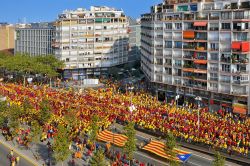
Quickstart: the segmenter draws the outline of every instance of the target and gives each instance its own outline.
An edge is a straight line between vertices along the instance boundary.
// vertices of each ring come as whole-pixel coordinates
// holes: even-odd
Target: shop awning
[[[197,22],[194,22],[194,26],[204,26],[202,27],[207,26],[207,22],[201,21]]]
[[[166,159],[178,161],[180,162],[181,160],[182,159],[178,156],[183,156],[187,155],[191,156],[190,152],[185,151],[178,149],[174,148],[173,151],[173,152],[177,154],[176,157],[171,156],[170,154],[166,153],[165,148],[165,146],[163,142],[152,140],[154,141],[152,141],[141,149],[148,151],[157,155]]]
[[[103,130],[105,131],[100,132],[98,135],[97,139],[104,142],[108,142],[120,147],[123,147],[125,144],[127,140],[127,137],[125,135],[113,133],[107,130]]]
[[[193,61],[195,62],[193,63],[198,64],[203,64],[203,65],[207,64],[207,60],[197,60],[199,59]]]
[[[247,113],[247,109],[245,108],[237,107],[233,107],[233,111],[234,113],[245,114]]]

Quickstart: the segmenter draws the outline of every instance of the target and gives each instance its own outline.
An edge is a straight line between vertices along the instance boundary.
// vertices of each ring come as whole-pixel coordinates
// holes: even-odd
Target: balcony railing
[[[234,85],[235,84],[240,84],[238,85],[244,84],[248,84],[249,82],[249,80],[233,80]]]
[[[194,45],[183,45],[183,48],[186,49],[194,49]]]
[[[196,17],[196,20],[208,20],[208,16],[198,17],[200,16]]]
[[[230,63],[231,63],[231,58],[229,57],[225,58],[227,57],[221,57],[221,62]]]

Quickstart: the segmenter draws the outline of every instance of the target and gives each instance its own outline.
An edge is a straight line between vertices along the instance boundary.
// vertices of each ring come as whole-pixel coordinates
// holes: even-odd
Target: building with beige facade
[[[105,72],[108,68],[126,63],[128,60],[128,36],[129,38],[128,29],[128,21],[122,10],[106,7],[96,7],[92,6],[89,11],[80,7],[76,10],[67,10],[58,16],[55,25],[55,41],[53,44],[55,51],[55,56],[59,59],[65,62],[64,77],[77,79],[98,76]]]
[[[14,35],[15,31],[15,27],[12,25],[3,23],[1,24],[0,25],[0,51],[8,51],[13,52],[15,44]]]

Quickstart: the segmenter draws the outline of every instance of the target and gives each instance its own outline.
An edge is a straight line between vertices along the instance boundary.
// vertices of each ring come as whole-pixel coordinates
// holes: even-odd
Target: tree
[[[32,140],[34,143],[38,143],[40,140],[40,139],[42,132],[42,126],[35,120],[36,121],[32,121],[31,124],[31,135],[30,135]]]
[[[90,162],[91,166],[106,166],[108,165],[106,159],[105,161],[105,157],[104,152],[102,148],[99,148],[94,154]]]
[[[95,144],[95,140],[96,141],[99,128],[98,123],[99,119],[97,115],[95,113],[92,117],[90,125],[90,137],[89,135],[90,142]]]
[[[171,132],[168,132],[166,136],[166,143],[165,144],[166,150],[171,150],[172,151],[175,147],[176,149],[177,144],[176,146],[176,140],[174,136]]]
[[[170,154],[172,158],[175,158],[177,154],[176,153],[175,151],[174,153],[174,148],[176,148],[177,147],[176,140],[175,136],[171,133],[173,132],[168,132],[166,136],[165,148],[165,152],[168,154]],[[179,165],[178,161],[174,160],[170,160],[170,165],[173,166],[177,166]]]
[[[134,128],[134,124],[135,126],[134,122],[130,122],[125,126],[124,131],[125,129],[125,134],[127,137],[128,138],[127,141],[124,146],[124,152],[128,154],[128,159],[131,161],[133,159],[134,153],[136,149],[136,142],[135,135],[136,137],[136,132]]]
[[[3,101],[1,102],[0,100],[0,126],[4,126],[6,123],[8,119],[8,107],[9,109],[7,102],[8,101]],[[1,99],[1,95],[0,97]]]
[[[39,114],[38,119],[40,123],[41,124],[43,125],[48,122],[52,115],[51,110],[51,106],[48,100],[44,99],[43,99],[40,104],[40,110]]]
[[[20,110],[24,110],[22,108],[17,105],[13,104],[14,105],[11,105],[7,114],[8,120],[8,127],[10,130],[12,136],[14,137],[18,134],[17,131],[19,128],[20,124],[19,120],[22,115],[22,111]]]
[[[70,143],[69,142],[68,135],[67,131],[65,127],[61,125],[58,125],[58,129],[57,134],[54,139],[54,143],[52,147],[54,152],[53,155],[53,156],[57,162],[62,162],[62,166],[63,165],[63,161],[67,159],[68,158],[70,154],[69,147]]]
[[[215,166],[224,166],[225,164],[225,158],[222,156],[221,155],[219,152],[216,152],[215,155],[215,159],[213,161],[212,165]]]
[[[23,76],[24,80],[28,73],[30,75],[40,74],[48,76],[50,78],[54,77],[58,75],[57,70],[58,69],[62,69],[64,66],[63,62],[56,59],[53,55],[45,56],[38,56],[34,57],[28,55],[18,54],[14,56],[8,56],[0,55],[0,67],[7,70],[7,71],[15,73],[20,75]]]

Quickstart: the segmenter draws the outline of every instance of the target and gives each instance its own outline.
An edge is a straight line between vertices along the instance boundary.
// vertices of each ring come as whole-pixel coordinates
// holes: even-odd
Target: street
[[[11,152],[9,151],[11,150],[6,147],[1,143],[0,144],[0,166],[9,166],[10,164],[10,162],[8,158],[7,159],[7,155]],[[21,166],[33,166],[33,164],[21,156],[15,153],[14,154],[15,157],[18,156],[20,157],[20,161],[18,165]]]

